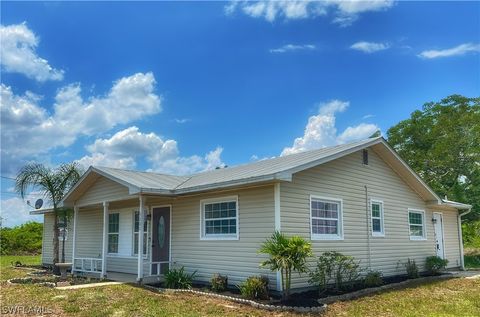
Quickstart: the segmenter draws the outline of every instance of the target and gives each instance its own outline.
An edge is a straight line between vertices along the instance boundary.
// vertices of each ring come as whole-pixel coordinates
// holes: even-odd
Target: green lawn
[[[8,267],[11,261],[19,261],[32,264],[38,264],[39,257],[10,257],[2,256],[1,263],[1,285],[0,296],[3,313],[7,307],[17,306],[43,306],[57,316],[198,316],[302,316],[298,314],[270,312],[226,301],[188,294],[157,294],[141,288],[130,285],[120,285],[98,288],[63,291],[32,285],[7,285],[5,280],[12,277],[26,275],[24,271]],[[326,314],[322,315],[327,317],[340,316],[480,316],[480,280],[458,278],[389,292],[352,301],[337,303],[330,305]]]

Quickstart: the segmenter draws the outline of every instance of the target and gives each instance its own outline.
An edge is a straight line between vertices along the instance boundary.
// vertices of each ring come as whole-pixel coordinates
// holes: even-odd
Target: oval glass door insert
[[[163,216],[161,216],[158,222],[157,229],[158,239],[160,248],[163,248],[165,241],[165,221]]]

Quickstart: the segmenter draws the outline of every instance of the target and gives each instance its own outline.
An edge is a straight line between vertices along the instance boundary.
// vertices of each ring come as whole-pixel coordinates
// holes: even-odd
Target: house
[[[238,284],[251,275],[265,274],[269,276],[272,289],[281,290],[281,276],[258,266],[265,256],[257,253],[261,243],[277,229],[289,235],[299,235],[311,241],[316,256],[326,251],[336,250],[360,260],[362,267],[382,271],[385,276],[403,274],[404,268],[401,264],[409,258],[415,259],[422,270],[426,256],[438,255],[449,260],[449,267],[463,267],[463,254],[461,232],[461,216],[470,210],[470,205],[444,200],[437,196],[385,141],[380,137],[206,172],[188,176],[178,176],[101,167],[90,167],[80,180],[68,193],[62,202],[64,206],[73,208],[74,215],[64,232],[67,236],[66,247],[67,258],[73,262],[74,273],[94,273],[114,279],[119,273],[127,274],[138,281],[161,276],[171,265],[182,266],[189,272],[197,271],[196,279],[207,283],[214,273],[228,274],[230,284]],[[51,210],[33,212],[44,214],[44,227],[42,260],[44,264],[52,264],[53,217]],[[294,275],[292,282],[292,289],[309,287],[307,275]]]

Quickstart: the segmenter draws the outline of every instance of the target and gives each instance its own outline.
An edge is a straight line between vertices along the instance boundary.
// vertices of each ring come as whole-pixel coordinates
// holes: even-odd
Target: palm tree
[[[77,163],[63,164],[54,169],[48,167],[42,164],[34,163],[29,163],[20,169],[16,177],[15,189],[24,200],[29,190],[33,189],[41,191],[43,196],[53,204],[54,219],[53,258],[53,264],[59,263],[59,231],[58,224],[60,215],[66,225],[69,209],[63,208],[59,205],[64,196],[81,177],[82,172]],[[66,235],[64,234],[62,244],[62,262],[65,262],[65,241]]]
[[[259,251],[261,253],[269,255],[269,258],[261,263],[261,267],[268,266],[271,271],[280,271],[282,278],[282,287],[283,293],[282,299],[286,300],[290,297],[291,279],[291,275],[293,271],[297,271],[299,273],[303,273],[307,271],[307,259],[313,255],[312,251],[311,244],[301,237],[297,236],[288,237],[278,231],[275,231],[272,236],[263,243]]]

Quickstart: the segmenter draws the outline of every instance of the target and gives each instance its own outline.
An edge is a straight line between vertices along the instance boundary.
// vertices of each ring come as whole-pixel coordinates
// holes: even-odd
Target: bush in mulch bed
[[[254,302],[264,305],[277,307],[287,307],[285,306],[294,307],[314,307],[316,308],[323,307],[323,304],[318,302],[318,291],[311,291],[309,292],[295,293],[291,294],[289,300],[283,302],[280,295],[270,294],[267,299],[255,299]],[[236,299],[249,300],[242,296],[238,287],[228,287],[225,291],[219,292],[215,292],[208,286],[204,284],[198,284],[194,283],[190,290],[207,294],[219,295]],[[150,286],[159,289],[167,289],[163,283],[147,284]]]
[[[210,296],[218,297],[237,302],[249,304],[255,307],[272,310],[281,310],[285,311],[290,310],[301,312],[318,312],[325,309],[325,303],[330,303],[339,300],[351,294],[354,298],[363,296],[359,293],[365,294],[369,293],[368,289],[379,291],[390,288],[389,284],[395,284],[400,283],[399,286],[409,279],[407,275],[401,276],[392,276],[383,278],[383,286],[377,287],[366,287],[364,282],[361,280],[356,283],[351,285],[348,289],[341,290],[337,290],[330,288],[321,294],[316,290],[312,290],[301,292],[291,294],[289,300],[282,301],[281,296],[270,294],[268,299],[249,300],[242,297],[238,288],[229,288],[225,291],[219,293],[215,293],[207,286],[203,284],[193,284],[191,289],[181,291],[190,291],[194,293]],[[167,290],[162,283],[158,284],[147,285],[147,288],[159,291]],[[426,273],[419,275],[423,277],[439,278]]]

